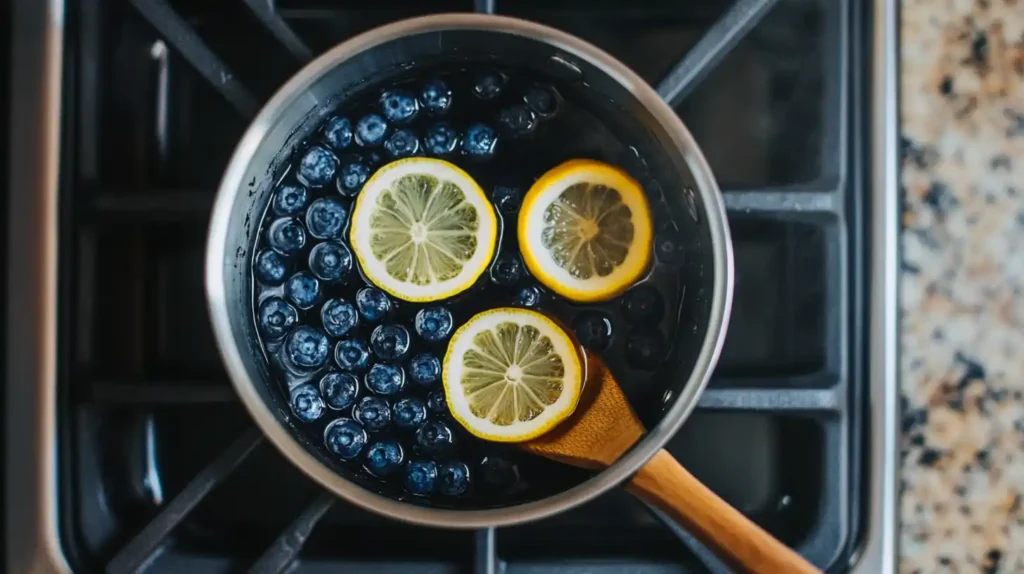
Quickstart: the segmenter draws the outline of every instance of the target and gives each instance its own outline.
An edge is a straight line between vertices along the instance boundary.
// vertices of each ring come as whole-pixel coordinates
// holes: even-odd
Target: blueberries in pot
[[[359,324],[358,314],[354,306],[350,303],[341,299],[331,299],[326,302],[322,308],[320,315],[324,330],[332,337],[342,337],[347,334]]]
[[[404,451],[400,443],[393,439],[384,439],[373,444],[366,450],[364,466],[373,474],[381,477],[385,477],[392,474],[400,468],[404,460]]]
[[[443,307],[426,307],[417,312],[414,321],[415,330],[420,337],[429,342],[439,342],[445,340],[451,333],[453,325],[453,319],[450,311]]]
[[[272,202],[272,210],[278,215],[282,216],[295,215],[302,212],[306,208],[309,199],[307,190],[303,185],[287,184],[283,184],[275,193]]]
[[[446,123],[437,123],[426,130],[424,138],[424,147],[427,153],[437,156],[448,156],[454,152],[459,142],[458,134],[455,129]]]
[[[270,286],[274,286],[282,284],[287,276],[288,270],[287,260],[279,253],[271,249],[265,249],[256,256],[254,264],[254,273],[258,281],[264,285]]]
[[[324,126],[323,131],[324,140],[335,150],[340,150],[350,147],[354,137],[352,123],[348,118],[335,116],[328,120]]]
[[[363,427],[357,422],[347,418],[341,418],[333,421],[327,425],[324,431],[324,441],[328,451],[342,459],[350,460],[359,456],[367,442],[367,435]]]
[[[353,268],[353,257],[348,247],[342,243],[334,241],[327,241],[317,245],[311,250],[308,261],[310,271],[318,278],[324,281],[331,282],[342,280]]]
[[[315,144],[309,148],[300,160],[296,176],[302,184],[312,187],[322,187],[333,181],[338,165],[338,159],[326,148]]]
[[[437,468],[435,463],[431,461],[410,461],[406,466],[403,484],[406,490],[411,493],[417,495],[427,495],[434,491],[437,478]]]
[[[452,100],[452,92],[445,82],[439,79],[431,79],[426,82],[421,90],[420,99],[421,104],[428,114],[435,115],[443,114],[450,107]]]
[[[366,387],[373,392],[379,395],[393,395],[400,392],[404,386],[405,382],[405,375],[402,368],[394,365],[382,363],[372,365],[365,378]]]
[[[332,371],[324,375],[320,380],[320,392],[327,407],[336,410],[342,410],[353,405],[357,397],[359,389],[358,379],[352,373],[336,372]]]
[[[358,373],[364,372],[369,366],[369,350],[367,346],[363,341],[356,339],[345,339],[338,342],[335,348],[334,355],[335,361],[342,370]]]
[[[475,159],[487,159],[493,156],[497,143],[497,135],[493,128],[484,124],[477,123],[469,126],[462,142],[462,147],[466,154]]]
[[[394,89],[385,91],[381,96],[380,101],[381,109],[386,119],[392,122],[400,124],[409,122],[416,116],[419,106],[417,99],[412,93],[404,89]]]
[[[283,255],[288,256],[292,256],[298,254],[305,247],[306,241],[306,232],[299,221],[293,218],[281,218],[272,222],[268,230],[268,242],[271,248]]]
[[[329,345],[326,335],[307,325],[300,325],[291,331],[285,340],[284,347],[285,358],[293,365],[301,369],[318,369],[326,363],[329,353]]]
[[[378,431],[387,427],[391,421],[391,413],[390,406],[387,400],[378,396],[365,396],[357,402],[353,410],[353,415],[367,430],[374,431]]]
[[[388,129],[388,125],[386,120],[378,114],[369,114],[358,120],[355,130],[355,140],[357,144],[363,147],[372,147],[380,145],[384,142]]]
[[[440,380],[442,367],[441,362],[436,356],[428,353],[423,353],[415,356],[409,361],[409,375],[412,380],[419,385],[424,386],[430,386],[436,383]]]
[[[304,422],[310,422],[314,421],[320,417],[324,410],[324,403],[316,388],[308,384],[303,384],[292,389],[290,393],[290,403],[291,409],[295,416]]]
[[[288,333],[298,321],[298,312],[291,304],[276,296],[271,296],[263,300],[259,305],[257,313],[260,330],[268,339],[273,340],[279,339]]]

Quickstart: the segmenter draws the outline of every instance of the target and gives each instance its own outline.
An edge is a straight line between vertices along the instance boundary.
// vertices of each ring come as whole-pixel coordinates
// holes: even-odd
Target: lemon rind
[[[644,276],[650,265],[653,234],[650,206],[640,184],[622,170],[594,160],[569,160],[547,172],[533,184],[524,198],[518,219],[517,232],[524,262],[532,274],[545,286],[565,298],[579,302],[596,302],[608,300],[621,294]],[[543,216],[536,211],[545,209],[568,186],[580,182],[600,183],[618,190],[623,202],[632,210],[634,226],[634,239],[624,262],[615,269],[611,275],[600,279],[602,287],[588,287],[586,283],[597,284],[595,280],[579,280],[557,265],[542,248],[534,249],[530,247],[542,245],[540,237],[543,227]]]
[[[366,182],[353,204],[349,240],[354,254],[366,278],[373,284],[395,298],[408,302],[423,303],[438,301],[453,297],[472,287],[487,270],[493,258],[496,249],[498,229],[497,217],[490,201],[478,183],[466,172],[452,163],[437,158],[413,157],[390,162],[376,171]],[[367,260],[376,262],[368,243],[370,231],[367,223],[373,204],[381,191],[402,175],[415,172],[416,165],[423,165],[426,173],[444,178],[438,172],[440,168],[450,172],[477,210],[484,233],[480,237],[478,250],[485,249],[484,254],[478,258],[476,253],[465,265],[459,275],[442,283],[452,286],[420,294],[414,292],[421,286],[397,280],[385,272],[382,265],[367,264]],[[365,217],[360,217],[361,210],[368,210]]]
[[[585,375],[585,367],[578,348],[571,336],[553,320],[541,313],[527,309],[515,308],[495,308],[478,313],[458,329],[451,338],[442,365],[442,381],[449,410],[453,418],[469,432],[479,438],[494,442],[510,443],[523,442],[536,438],[548,432],[571,415],[578,405]],[[566,374],[563,380],[563,392],[556,403],[547,409],[535,420],[508,426],[496,425],[490,421],[471,415],[464,393],[455,393],[453,379],[460,373],[462,357],[471,347],[471,336],[480,329],[480,322],[487,321],[497,322],[506,319],[521,325],[530,323],[551,339],[553,345],[563,359]],[[527,431],[510,434],[501,430],[528,427]]]

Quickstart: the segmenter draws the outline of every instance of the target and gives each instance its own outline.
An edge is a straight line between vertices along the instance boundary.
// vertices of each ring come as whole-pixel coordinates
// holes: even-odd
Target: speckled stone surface
[[[903,190],[902,337],[903,446],[900,557],[900,572],[1024,572],[1024,256],[1024,0],[907,0],[902,3],[902,186]]]

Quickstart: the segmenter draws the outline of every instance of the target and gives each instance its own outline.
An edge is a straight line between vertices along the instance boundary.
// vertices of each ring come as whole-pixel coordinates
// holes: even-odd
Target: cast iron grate
[[[863,277],[855,253],[862,202],[854,199],[855,180],[846,176],[853,157],[846,94],[852,93],[848,31],[857,27],[854,12],[841,3],[811,0],[736,0],[728,9],[711,10],[714,23],[690,43],[683,57],[663,71],[656,90],[686,118],[707,109],[689,104],[732,51],[776,11],[795,13],[829,40],[821,45],[825,74],[809,88],[790,77],[782,98],[796,102],[809,89],[819,96],[812,126],[815,165],[766,174],[761,186],[725,179],[723,192],[737,246],[737,314],[720,370],[700,402],[697,418],[715,419],[725,435],[732,415],[746,419],[744,429],[764,429],[809,450],[803,465],[815,476],[797,478],[786,495],[766,503],[749,499],[758,493],[733,493],[733,501],[748,499],[752,514],[765,504],[783,508],[802,486],[815,495],[801,511],[805,518],[763,523],[823,568],[839,563],[850,549],[856,506],[856,477],[859,443],[859,308]],[[74,157],[81,192],[73,198],[77,243],[63,262],[64,275],[76,270],[75,309],[62,315],[75,327],[68,340],[78,379],[70,400],[102,413],[175,406],[216,407],[237,402],[222,369],[181,369],[213,344],[201,339],[183,347],[137,318],[157,313],[173,325],[175,305],[202,305],[202,301],[182,301],[177,285],[186,266],[168,242],[148,239],[147,250],[170,252],[169,262],[153,268],[130,237],[156,229],[189,234],[187,241],[200,244],[214,194],[174,170],[182,154],[209,155],[215,172],[244,126],[278,84],[332,41],[345,23],[317,27],[328,3],[245,0],[244,22],[270,38],[264,72],[254,80],[231,69],[240,61],[231,41],[204,33],[198,16],[204,4],[163,0],[132,0],[133,15],[146,21],[160,38],[152,46],[155,93],[145,93],[145,133],[113,130],[107,141],[148,142],[130,177],[124,165],[106,162],[95,149],[99,144],[97,118],[139,105],[135,100],[102,104],[93,91],[102,80],[96,62],[113,55],[97,48],[103,25],[94,10],[78,13],[78,67],[67,80],[77,96]],[[292,519],[254,560],[229,562],[176,556],[173,535],[213,491],[233,477],[261,449],[262,435],[245,419],[239,436],[165,501],[153,467],[138,468],[153,503],[117,530],[88,561],[110,573],[248,568],[250,572],[331,571],[340,563],[302,559],[303,548],[337,501],[323,492],[295,508]],[[508,530],[483,529],[465,538],[465,561],[424,571],[539,572],[552,563],[565,572],[601,569],[590,562],[520,560],[523,532],[544,533],[521,527]],[[167,85],[170,67],[186,62],[222,99],[200,115],[229,125],[218,141],[182,152],[173,131],[185,129],[176,114],[175,88]],[[669,559],[629,569],[636,572],[728,571],[693,538],[652,510],[689,551],[687,566]],[[98,293],[93,284],[98,276],[130,277],[142,275],[142,286],[120,285],[115,293]],[[544,13],[556,24],[565,14],[516,2],[507,9],[528,19]],[[795,266],[805,273],[769,285],[758,279]],[[78,461],[77,481],[87,484],[102,472]],[[477,0],[462,8],[491,13],[499,9],[495,0]],[[101,327],[114,334],[93,348],[83,344]],[[778,32],[767,31],[757,41],[783,43]],[[102,263],[99,253],[117,252],[117,264]],[[135,319],[116,319],[125,307],[136,307]],[[147,292],[156,290],[160,309],[154,312]],[[102,414],[75,421],[77,431]],[[798,138],[787,141],[798,151],[808,144]],[[413,571],[405,564],[394,562],[394,571]],[[73,504],[74,494],[65,494],[65,507]],[[340,566],[358,571],[364,562]],[[72,464],[65,450],[62,469]],[[621,572],[613,562],[600,567]],[[787,528],[801,533],[786,539]],[[691,463],[700,477],[700,461]],[[599,12],[603,4],[586,4]]]

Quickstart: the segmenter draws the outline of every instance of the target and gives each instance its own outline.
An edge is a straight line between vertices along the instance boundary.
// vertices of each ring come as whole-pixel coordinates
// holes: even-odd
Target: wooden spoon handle
[[[797,553],[776,539],[714,493],[690,473],[669,453],[662,449],[637,473],[626,487],[628,491],[664,512],[717,554],[721,558],[740,571],[761,574],[812,574],[821,572]]]

